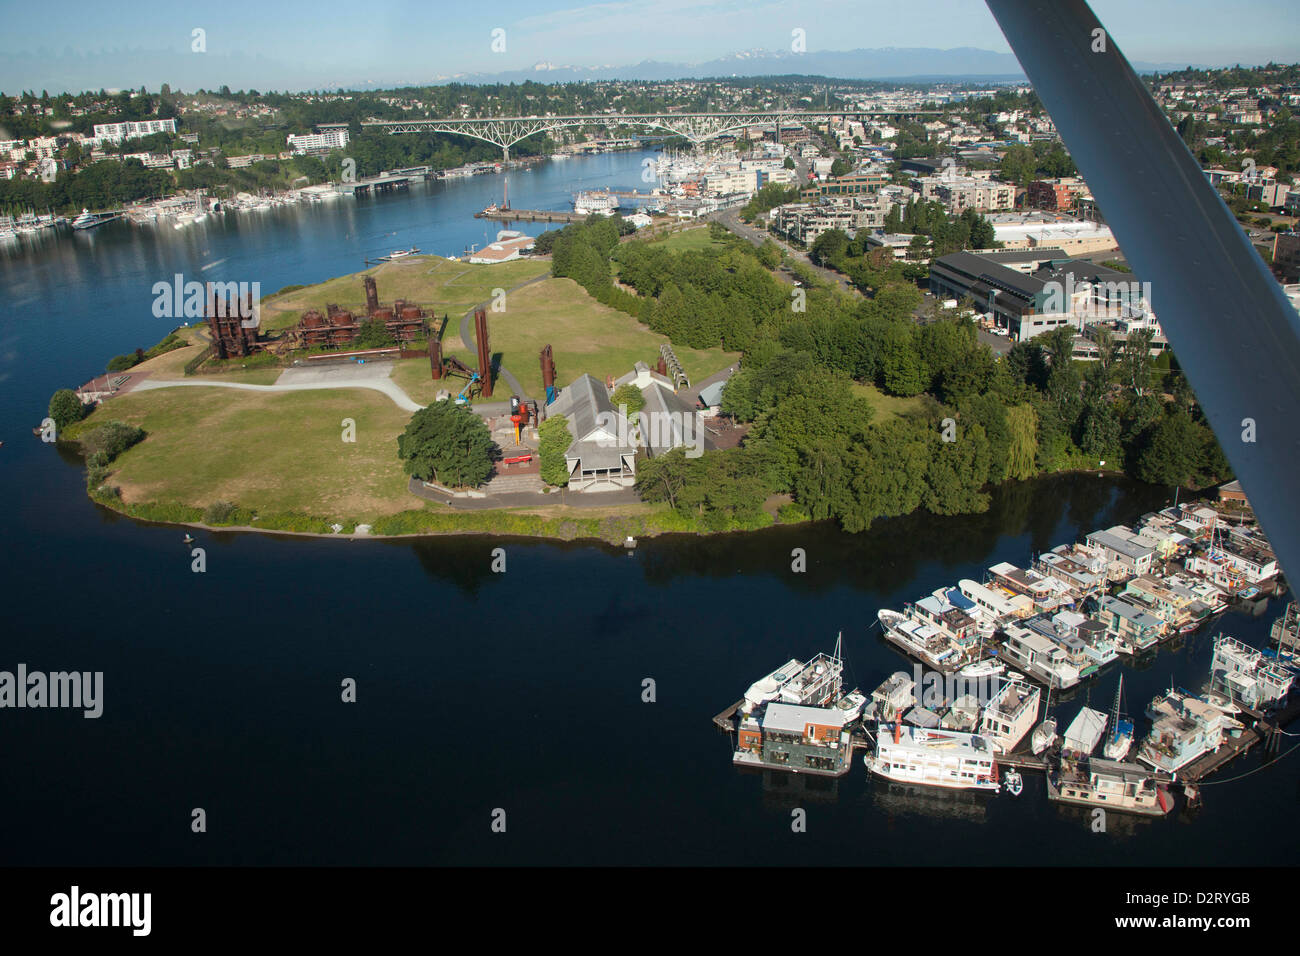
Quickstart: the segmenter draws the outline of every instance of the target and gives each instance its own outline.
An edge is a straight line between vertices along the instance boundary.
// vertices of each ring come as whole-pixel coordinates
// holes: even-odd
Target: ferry
[[[891,733],[879,724],[875,752],[864,755],[864,763],[870,773],[892,781],[951,789],[996,791],[1000,788],[993,744],[980,734],[951,731],[940,731],[902,725],[901,720],[894,723]]]

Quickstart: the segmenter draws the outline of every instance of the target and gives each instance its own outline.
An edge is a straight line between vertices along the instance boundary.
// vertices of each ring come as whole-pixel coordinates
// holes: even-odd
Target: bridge
[[[775,126],[778,131],[785,125],[801,125],[823,122],[833,118],[877,116],[898,118],[943,114],[941,110],[902,109],[892,110],[789,110],[627,114],[619,113],[603,113],[584,115],[451,118],[435,118],[389,121],[372,120],[361,123],[362,127],[387,131],[391,134],[426,132],[446,133],[474,138],[497,145],[508,161],[511,147],[535,134],[567,128],[590,126],[621,127],[627,126],[661,130],[686,139],[695,146],[712,139],[737,133],[753,126]]]

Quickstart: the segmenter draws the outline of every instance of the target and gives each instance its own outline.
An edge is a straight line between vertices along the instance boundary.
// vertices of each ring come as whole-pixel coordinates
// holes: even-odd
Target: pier
[[[519,209],[495,209],[489,208],[475,214],[475,218],[489,219],[498,221],[549,222],[566,223],[583,222],[587,219],[586,215],[570,211],[537,210]]]
[[[364,196],[408,188],[413,179],[423,179],[420,175],[385,174],[349,183],[341,183],[338,188],[341,193],[357,196]]]

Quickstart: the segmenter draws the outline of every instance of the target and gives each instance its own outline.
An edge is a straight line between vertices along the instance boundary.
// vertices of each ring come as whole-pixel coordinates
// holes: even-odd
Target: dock
[[[475,218],[503,221],[548,222],[573,223],[586,221],[587,215],[569,211],[515,209],[501,209],[487,209],[475,214]]]
[[[377,177],[373,177],[350,183],[343,183],[338,186],[339,192],[359,197],[388,192],[398,189],[407,189],[412,181],[424,179],[419,175],[386,174]]]
[[[720,729],[730,733],[734,732],[735,728],[732,722],[735,715],[745,703],[743,699],[736,702],[726,709],[713,717],[713,723]]]

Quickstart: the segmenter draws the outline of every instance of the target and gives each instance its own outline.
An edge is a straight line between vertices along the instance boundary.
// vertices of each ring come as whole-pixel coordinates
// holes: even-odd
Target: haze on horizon
[[[889,48],[976,49],[1006,56],[1011,52],[986,5],[968,0],[932,0],[921,19],[904,6],[879,0],[613,0],[579,3],[556,0],[505,0],[481,7],[396,0],[381,5],[331,4],[332,14],[308,0],[285,0],[272,6],[245,0],[231,0],[215,8],[205,4],[140,0],[129,7],[82,4],[71,14],[55,18],[42,6],[9,4],[0,43],[0,90],[13,94],[25,90],[59,92],[106,88],[214,88],[294,90],[412,85],[440,82],[463,73],[475,78],[527,70],[543,81],[556,75],[536,66],[629,67],[646,61],[697,65],[756,50],[790,53],[792,30],[805,30],[807,53]],[[1293,0],[1248,0],[1229,9],[1208,0],[1094,0],[1092,7],[1131,61],[1172,67],[1249,65],[1300,60],[1300,16]],[[204,31],[206,52],[192,52],[195,29]],[[504,30],[505,49],[493,51],[493,30]],[[780,72],[797,72],[798,57],[786,56]],[[743,58],[729,72],[745,74]]]

